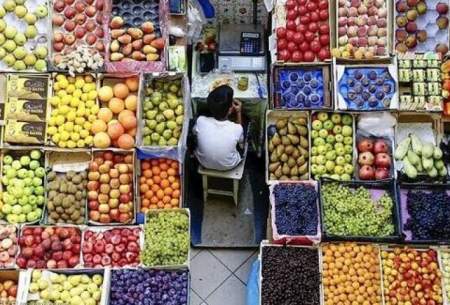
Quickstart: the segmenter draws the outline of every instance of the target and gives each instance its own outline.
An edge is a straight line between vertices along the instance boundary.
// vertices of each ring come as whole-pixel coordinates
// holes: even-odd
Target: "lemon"
[[[47,129],[47,133],[50,135],[55,135],[58,131],[57,127],[53,126],[51,126]]]
[[[56,124],[56,118],[52,116],[51,118],[50,116],[49,122],[49,126],[55,126]]]
[[[52,109],[51,114],[51,116],[56,117],[59,113],[59,112],[58,108],[54,108],[56,109]]]
[[[56,77],[56,81],[60,81],[64,79],[66,79],[65,75],[61,74],[58,74]]]
[[[91,114],[88,115],[88,120],[91,122],[95,121],[97,117],[95,115]]]
[[[57,96],[52,96],[50,99],[50,104],[53,106],[57,106],[60,102],[60,98]]]
[[[78,133],[82,130],[82,126],[78,125],[74,125],[73,131]]]
[[[67,86],[69,85],[69,83],[67,79],[63,79],[59,81],[58,81],[60,88],[64,89],[68,87]]]
[[[78,106],[80,102],[80,100],[76,97],[72,97],[71,99],[70,106],[74,107],[78,107]]]
[[[92,123],[88,121],[87,121],[83,124],[83,128],[87,130],[90,130],[92,126]]]
[[[90,108],[96,104],[95,100],[88,99],[90,100],[87,100],[85,104],[86,106],[86,107]]]
[[[52,136],[52,142],[56,144],[57,143],[60,141],[60,134],[56,134]]]
[[[69,83],[74,84],[76,80],[76,78],[71,76],[69,76],[68,79]]]
[[[70,148],[75,148],[76,146],[76,142],[72,141],[73,140],[68,140],[67,143],[67,147]]]
[[[63,124],[59,126],[58,127],[58,132],[61,133],[65,130],[64,128],[64,124]]]
[[[90,113],[95,114],[97,114],[99,111],[99,106],[97,105],[93,105],[90,109]]]
[[[58,145],[60,148],[65,148],[67,146],[67,142],[65,141],[60,141],[59,140]]]
[[[82,129],[80,132],[80,137],[83,139],[89,136],[89,131],[85,129]]]
[[[68,121],[73,121],[75,120],[77,116],[75,111],[70,111],[66,116]]]
[[[73,98],[69,95],[65,95],[65,96],[61,98],[61,104],[59,105],[69,105],[72,99]]]
[[[82,126],[83,126],[84,122],[85,122],[85,118],[83,117],[79,117],[79,116],[75,118],[75,124]]]
[[[87,101],[88,100],[88,96],[87,93],[82,93],[81,97],[79,98],[83,101]]]
[[[82,94],[82,91],[79,89],[75,89],[72,95],[75,97],[80,98]]]
[[[91,145],[93,142],[93,136],[90,135],[88,136],[84,139],[84,141],[87,145]]]
[[[88,99],[91,100],[95,100],[97,97],[97,91],[93,90],[89,92],[88,95]]]
[[[63,106],[59,107],[59,111],[62,115],[66,114],[70,111],[70,107],[66,105],[61,105]]]
[[[60,126],[60,125],[64,124],[65,119],[64,116],[60,115],[59,115],[55,118],[56,120],[56,125]]]
[[[64,125],[64,127],[65,131],[72,132],[74,127],[74,126],[73,122],[66,122]]]
[[[89,93],[87,92],[91,91],[91,87],[90,84],[84,84],[82,88],[82,91],[85,93]]]
[[[80,139],[80,134],[76,132],[72,132],[70,135],[70,139],[76,142],[77,141]]]
[[[84,140],[81,139],[77,141],[77,147],[82,148],[86,146],[84,145],[86,145]]]
[[[76,89],[74,84],[69,84],[66,89],[66,91],[70,94],[72,94],[74,91]]]
[[[53,85],[53,89],[55,92],[60,90],[61,89],[58,83],[56,81]]]
[[[76,112],[77,116],[78,116],[80,117],[85,116],[85,109],[83,108],[78,108]]]
[[[62,141],[66,141],[68,140],[70,136],[69,132],[65,131],[61,132],[60,136],[60,140]]]
[[[61,98],[67,95],[67,92],[64,90],[58,90],[57,92],[57,96]]]
[[[77,79],[75,82],[75,87],[78,89],[84,88],[82,87],[86,84],[85,83],[83,79]]]

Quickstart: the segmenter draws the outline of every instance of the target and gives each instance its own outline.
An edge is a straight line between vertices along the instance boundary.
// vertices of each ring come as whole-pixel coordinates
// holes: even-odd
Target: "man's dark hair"
[[[207,97],[207,105],[210,112],[213,117],[217,120],[222,120],[226,118],[233,101],[233,90],[230,86],[226,85],[221,85],[213,90]]]

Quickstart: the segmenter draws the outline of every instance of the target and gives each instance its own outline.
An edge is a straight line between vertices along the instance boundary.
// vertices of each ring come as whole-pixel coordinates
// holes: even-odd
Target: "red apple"
[[[372,140],[367,138],[363,138],[365,139],[360,140],[357,145],[359,153],[360,152],[372,152],[373,148],[374,148],[374,144]]]
[[[88,19],[85,25],[86,30],[90,32],[94,31],[96,27],[96,25],[95,21]],[[98,171],[98,165],[96,163],[92,162],[93,163],[94,163],[90,169],[92,171]],[[94,165],[95,163],[96,169],[92,168]]]
[[[72,7],[68,6],[64,11],[64,14],[67,19],[71,19],[75,17],[76,13],[76,10]]]
[[[367,165],[363,165],[359,170],[359,178],[362,180],[373,180],[375,176],[375,172],[372,166]]]
[[[58,0],[54,2],[53,7],[56,12],[62,12],[64,10],[65,6],[65,5],[64,1],[60,0]]]
[[[76,23],[72,20],[67,20],[64,25],[64,29],[65,27],[66,31],[71,32],[75,29],[76,25]]]
[[[89,45],[93,45],[96,42],[97,38],[95,35],[96,34],[90,33],[86,36],[86,41]]]
[[[74,19],[75,23],[79,25],[83,25],[85,23],[87,18],[85,14],[80,13],[76,15]]]
[[[67,45],[72,45],[75,41],[76,39],[74,35],[72,34],[67,34],[65,35],[64,36],[64,43]]]
[[[84,13],[86,6],[82,1],[77,1],[75,4],[75,8],[78,13]]]
[[[380,139],[379,139],[375,142],[373,151],[375,154],[382,153],[387,153],[388,151],[388,146],[384,140]]]
[[[52,20],[53,25],[58,26],[62,26],[64,22],[64,20],[65,20],[63,16],[58,14],[54,14],[56,15],[53,15]]]
[[[358,155],[358,163],[361,165],[372,165],[374,162],[374,156],[371,152],[367,151],[362,153]]]
[[[389,169],[391,165],[391,160],[390,156],[386,153],[377,153],[375,159],[375,165],[378,167],[385,168]]]
[[[94,17],[97,11],[97,10],[94,6],[90,5],[86,8],[85,12],[88,17]]]

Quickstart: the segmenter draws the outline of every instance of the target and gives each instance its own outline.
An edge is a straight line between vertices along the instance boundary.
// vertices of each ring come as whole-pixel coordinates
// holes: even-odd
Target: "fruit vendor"
[[[233,99],[233,89],[227,85],[223,85],[214,89],[209,95],[207,99],[207,105],[210,116],[199,116],[194,127],[193,132],[196,136],[197,140],[197,147],[195,150],[195,154],[200,164],[206,168],[226,171],[235,167],[242,161],[242,150],[244,138],[244,134],[242,125],[241,102]],[[234,121],[229,119],[234,115]]]

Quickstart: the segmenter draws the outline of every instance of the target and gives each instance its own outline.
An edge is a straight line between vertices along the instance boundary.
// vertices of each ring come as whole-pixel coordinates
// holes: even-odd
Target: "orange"
[[[160,191],[160,189],[159,185],[155,184],[154,183],[151,187],[151,189],[153,192],[157,192],[159,189]]]
[[[141,206],[148,207],[150,204],[150,200],[146,198],[143,199],[141,204],[143,205]]]
[[[154,182],[154,183],[159,184],[161,182],[161,178],[158,176],[156,176],[153,178]]]
[[[141,212],[145,213],[148,212],[148,208],[147,207],[143,207],[142,209],[141,207]]]
[[[150,200],[151,203],[153,204],[157,204],[159,200],[158,199],[157,197],[152,197]]]
[[[165,179],[161,181],[160,185],[162,188],[166,188],[170,186],[170,182],[167,180]]]
[[[179,182],[175,182],[173,184],[172,182],[172,187],[175,191],[176,190],[180,188]]]
[[[168,164],[164,162],[165,163],[160,163],[160,166],[161,170],[165,170],[164,171],[168,169],[169,168]]]
[[[152,198],[154,194],[153,191],[149,190],[145,192],[144,195],[146,199],[148,199]]]
[[[154,175],[159,175],[160,171],[161,172],[159,167],[152,167],[152,171]]]
[[[158,191],[157,189],[156,195],[158,199],[163,199],[164,195],[164,191],[160,189]]]
[[[175,206],[178,207],[179,205],[179,200],[175,198],[173,198],[173,200],[172,198],[170,202],[171,204],[171,205],[175,207]]]
[[[148,169],[145,169],[143,173],[146,178],[150,178],[154,175],[153,174],[152,170]]]
[[[150,186],[152,186],[154,184],[153,179],[149,178],[151,179],[147,179],[146,184]]]
[[[167,205],[164,205],[164,209],[170,209],[173,207],[169,204],[165,204]]]
[[[164,189],[164,193],[167,195],[171,195],[173,192],[173,190],[169,187],[168,187]]]
[[[149,208],[152,209],[157,209],[157,205],[155,204],[151,204]]]
[[[145,170],[150,168],[150,163],[147,161],[142,161],[141,163],[141,167],[144,171]]]
[[[140,187],[140,191],[141,195],[142,193],[146,193],[149,189],[149,186],[146,184],[141,184]]]
[[[180,191],[178,190],[174,190],[172,194],[172,197],[175,198],[179,198],[180,196]]]
[[[174,176],[178,174],[176,172],[175,169],[171,168],[170,168],[167,170],[167,174],[170,176]]]
[[[159,163],[157,159],[152,159],[151,162],[152,167],[160,165],[159,164]]]
[[[164,208],[164,203],[163,203],[160,201],[158,201],[157,206],[159,208]]]
[[[140,184],[146,183],[146,178],[143,176],[141,176],[140,179]]]
[[[168,179],[169,182],[172,183],[176,181],[177,179],[173,176],[169,176]]]
[[[167,172],[166,171],[162,171],[160,172],[160,176],[162,179],[166,179],[168,176]]]
[[[129,94],[129,89],[127,85],[122,83],[116,83],[113,88],[113,92],[115,97],[123,99],[127,97]]]
[[[163,203],[167,204],[168,203],[170,202],[171,198],[168,196],[164,196],[162,199]]]
[[[176,170],[178,170],[178,162],[173,162],[171,165],[172,168]]]

